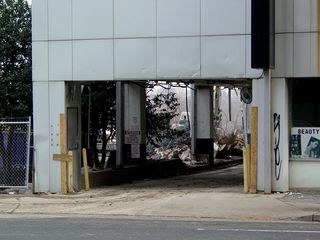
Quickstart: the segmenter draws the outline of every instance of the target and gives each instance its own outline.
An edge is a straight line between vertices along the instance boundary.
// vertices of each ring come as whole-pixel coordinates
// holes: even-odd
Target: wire
[[[192,90],[196,90],[195,89],[191,87],[189,82],[187,82],[180,80],[176,82],[169,82],[153,80],[148,80],[146,86],[146,88],[152,88],[156,86],[159,86],[167,90],[169,89],[178,87],[179,88],[188,88]]]
[[[265,71],[263,69],[261,75],[257,78],[255,79],[260,79],[264,78],[264,75]]]

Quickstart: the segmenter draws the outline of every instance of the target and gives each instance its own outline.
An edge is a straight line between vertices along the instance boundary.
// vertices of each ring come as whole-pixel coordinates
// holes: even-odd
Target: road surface
[[[320,239],[320,224],[316,223],[287,222],[285,223],[252,222],[214,221],[190,221],[171,219],[163,219],[159,220],[153,219],[126,219],[88,218],[56,218],[52,217],[34,218],[26,218],[17,217],[13,218],[0,218],[0,240],[7,240],[75,240],[84,239],[88,240],[97,239],[124,240],[183,240],[227,239],[238,240],[250,239],[287,240],[316,240]]]

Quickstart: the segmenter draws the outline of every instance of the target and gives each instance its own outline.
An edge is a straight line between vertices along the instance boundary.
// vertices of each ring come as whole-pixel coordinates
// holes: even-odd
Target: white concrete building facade
[[[297,78],[306,81],[311,78],[319,78],[320,64],[319,46],[320,16],[320,0],[275,0],[275,69],[268,73],[263,74],[263,69],[251,69],[251,0],[52,0],[33,0],[32,7],[33,89],[34,117],[35,173],[35,192],[60,192],[60,163],[52,160],[52,155],[60,152],[59,129],[59,113],[67,113],[68,109],[75,108],[80,112],[81,84],[92,81],[115,81],[126,93],[124,101],[136,101],[141,104],[140,90],[130,85],[130,81],[160,80],[187,81],[192,80],[195,85],[204,81],[219,80],[252,81],[253,93],[253,105],[258,106],[259,111],[258,124],[258,156],[257,185],[259,191],[285,191],[295,187],[320,187],[320,159],[302,157],[294,158],[290,157],[290,140],[292,121],[290,109],[292,81]],[[126,102],[123,106],[124,130],[143,132],[143,115],[141,106],[127,107]],[[80,187],[80,147],[81,140],[79,135],[78,148],[74,150],[74,182],[76,189]],[[209,128],[212,121],[201,111],[201,106],[208,107],[201,97],[197,102],[199,124]],[[204,139],[211,139],[211,133],[200,130],[193,137]],[[210,102],[210,93],[202,89],[205,93],[205,99]],[[121,164],[121,154],[118,153],[117,163]],[[74,121],[81,127],[80,118]],[[143,144],[143,133],[138,144]]]

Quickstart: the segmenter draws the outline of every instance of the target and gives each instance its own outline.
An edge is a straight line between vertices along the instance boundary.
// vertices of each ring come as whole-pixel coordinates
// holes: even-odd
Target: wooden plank
[[[83,160],[84,174],[85,190],[88,191],[90,189],[89,180],[88,166],[87,157],[87,152],[85,148],[82,149]]]
[[[249,169],[250,165],[250,147],[251,146],[247,145],[243,148],[243,162],[244,180],[244,192],[247,193],[249,192],[250,178],[250,173]]]
[[[72,156],[71,156],[67,154],[53,154],[53,160],[64,162],[71,162],[72,160]]]
[[[250,161],[250,185],[249,189],[250,193],[256,193],[257,189],[257,138],[258,112],[258,108],[256,107],[251,107],[251,142],[250,140],[251,145],[250,150],[251,148]]]
[[[60,150],[61,154],[65,154],[67,153],[66,138],[66,124],[65,115],[66,114],[62,113],[60,115]],[[61,192],[63,193],[67,193],[67,162],[60,161],[61,167]]]
[[[73,160],[72,162],[73,158],[73,154],[72,151],[69,151],[69,156],[71,157],[71,161],[67,163],[68,169],[68,192],[72,193],[74,192],[73,183]]]
[[[65,194],[67,193],[67,187],[66,183],[67,177],[67,162],[60,162],[61,178],[61,192]]]

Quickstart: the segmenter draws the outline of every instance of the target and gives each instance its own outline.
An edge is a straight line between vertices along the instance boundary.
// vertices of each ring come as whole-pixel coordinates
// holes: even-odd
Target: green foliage
[[[174,130],[170,129],[170,122],[174,117],[178,115],[177,111],[177,107],[180,105],[177,98],[174,93],[170,92],[166,94],[161,93],[154,96],[147,96],[146,103],[147,125],[147,139],[150,144],[156,147],[162,146],[162,142],[176,138],[178,133]]]
[[[26,0],[0,0],[0,117],[21,117],[30,116],[32,113],[32,84],[31,61],[31,10]]]
[[[92,167],[94,161],[96,166],[100,165],[98,158],[98,153],[97,144],[98,140],[102,140],[102,149],[105,149],[107,143],[109,139],[115,136],[116,118],[115,100],[116,98],[116,87],[115,82],[96,82],[92,84],[85,86],[82,92],[82,134],[83,146],[87,146],[88,138],[89,137],[90,147],[89,145],[90,153],[90,164]],[[91,135],[87,136],[88,128],[88,122],[89,96],[90,95],[89,91],[91,91],[90,118],[90,134]],[[106,154],[103,150],[102,155],[101,165],[103,166],[106,158]],[[106,130],[109,130],[111,132],[110,136],[106,136]]]

